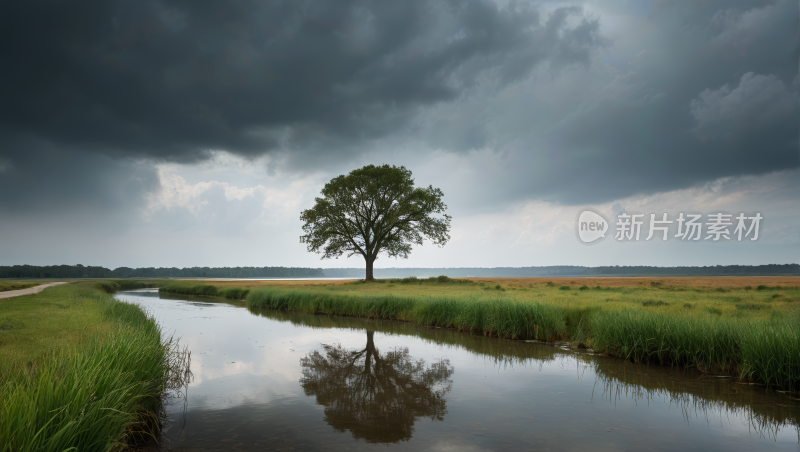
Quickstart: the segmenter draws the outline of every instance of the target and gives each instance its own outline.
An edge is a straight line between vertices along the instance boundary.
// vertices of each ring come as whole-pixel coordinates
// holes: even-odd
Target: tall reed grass
[[[119,450],[139,440],[156,435],[163,394],[167,390],[182,386],[188,375],[188,353],[179,349],[176,340],[162,338],[162,331],[154,319],[138,307],[105,296],[102,300],[104,321],[111,323],[110,328],[103,329],[74,350],[47,353],[29,365],[3,375],[0,387],[0,452],[53,451],[102,451]]]
[[[241,300],[246,298],[250,290],[241,288],[226,288],[222,289],[212,285],[201,284],[193,285],[179,284],[172,284],[164,285],[159,288],[159,293],[166,293],[210,297],[222,297],[228,299]]]
[[[119,290],[129,290],[133,289],[157,287],[156,283],[151,283],[135,280],[126,280],[101,281],[95,283],[95,287],[109,294],[111,294]]]
[[[528,338],[550,339],[565,338],[567,330],[561,309],[543,303],[482,299],[461,299],[442,297],[399,297],[391,295],[369,296],[350,294],[334,294],[311,291],[268,289],[253,289],[246,298],[247,307],[255,307],[301,311],[308,313],[318,313],[413,321],[421,325],[447,327],[494,336],[523,339]]]
[[[517,339],[566,340],[638,362],[657,362],[668,365],[695,366],[705,372],[731,373],[759,381],[769,386],[796,391],[800,390],[800,324],[790,320],[742,319],[724,318],[714,315],[699,316],[637,310],[604,310],[596,305],[559,306],[533,301],[521,301],[505,298],[399,296],[364,293],[340,293],[266,288],[251,290],[246,299],[248,308],[269,308],[319,314],[330,314],[412,321],[421,325],[445,327],[487,335]]]

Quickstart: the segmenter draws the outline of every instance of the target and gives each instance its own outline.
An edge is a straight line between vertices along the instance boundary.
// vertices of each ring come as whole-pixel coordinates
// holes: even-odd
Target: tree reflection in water
[[[447,412],[444,396],[450,389],[453,381],[449,380],[454,370],[446,358],[427,367],[424,360],[414,360],[408,353],[408,348],[400,348],[381,355],[373,342],[374,331],[367,331],[367,346],[362,350],[345,349],[340,346],[323,345],[323,354],[316,350],[300,360],[303,375],[300,382],[307,396],[315,395],[319,404],[325,406],[325,421],[341,433],[348,429],[355,439],[363,439],[371,443],[393,443],[409,440],[412,436],[416,419],[420,417],[441,421]]]

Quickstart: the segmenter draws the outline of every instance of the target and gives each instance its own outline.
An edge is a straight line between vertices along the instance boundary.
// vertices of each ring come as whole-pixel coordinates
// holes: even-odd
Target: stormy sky
[[[140,266],[272,266],[361,267],[360,258],[321,260],[299,243],[301,210],[311,207],[325,181],[367,164],[401,164],[413,172],[417,185],[441,187],[452,218],[451,242],[441,249],[429,244],[415,248],[408,260],[378,259],[376,267],[595,265],[710,265],[800,262],[800,14],[797,1],[590,1],[410,0],[398,1],[246,0],[84,0],[76,2],[28,0],[4,2],[0,21],[0,264]],[[666,213],[759,212],[764,217],[758,241],[681,241],[621,243],[610,238],[589,247],[577,241],[574,222],[582,207],[591,207],[611,218],[623,212]]]

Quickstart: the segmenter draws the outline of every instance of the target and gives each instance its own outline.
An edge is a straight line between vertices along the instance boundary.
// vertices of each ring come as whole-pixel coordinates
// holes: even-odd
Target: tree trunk
[[[374,259],[367,257],[366,259],[365,257],[366,263],[366,278],[364,278],[368,281],[372,281],[374,280],[373,273],[373,265]]]

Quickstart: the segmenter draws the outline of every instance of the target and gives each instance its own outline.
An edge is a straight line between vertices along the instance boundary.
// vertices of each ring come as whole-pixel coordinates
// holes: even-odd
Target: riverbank
[[[185,377],[187,355],[178,349],[177,342],[164,336],[157,322],[137,306],[120,302],[97,289],[92,281],[55,286],[37,294],[11,298],[0,301],[0,398],[0,451],[118,450],[157,435],[159,414],[165,391],[180,385]]]
[[[543,280],[539,278],[515,278],[502,284],[491,279],[450,280],[434,278],[422,280],[410,278],[375,282],[323,282],[303,285],[299,282],[269,286],[262,281],[250,283],[246,298],[246,306],[293,310],[305,312],[404,320],[427,326],[451,328],[480,334],[525,340],[564,341],[637,362],[652,362],[667,365],[693,366],[705,372],[734,375],[778,389],[800,391],[800,278],[781,279],[782,284],[795,283],[790,287],[774,284],[768,277],[741,281],[737,278],[700,279],[699,287],[671,285],[668,279],[626,280],[628,286],[601,285],[597,279],[572,278],[567,281]],[[161,287],[161,291],[208,296],[248,289],[244,287],[202,285],[194,282]],[[613,284],[624,278],[609,278],[606,282]],[[718,279],[730,284],[723,287]]]

